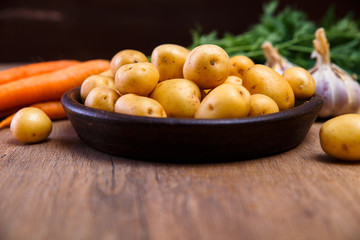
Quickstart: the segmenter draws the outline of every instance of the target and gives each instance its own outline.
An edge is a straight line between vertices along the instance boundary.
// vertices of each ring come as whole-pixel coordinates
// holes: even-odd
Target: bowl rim
[[[104,121],[106,120],[117,121],[115,120],[129,121],[136,123],[162,124],[175,125],[181,124],[182,125],[216,125],[249,124],[269,122],[280,121],[310,113],[311,111],[324,103],[323,98],[319,95],[315,94],[311,97],[303,100],[299,100],[300,104],[290,109],[278,112],[260,116],[247,117],[241,118],[230,118],[208,119],[203,118],[199,119],[189,118],[168,118],[152,117],[131,115],[101,110],[89,107],[79,102],[80,98],[80,87],[76,87],[71,89],[64,93],[61,99],[61,102],[64,108],[71,112],[86,116],[90,118],[96,116],[97,118],[102,117]]]

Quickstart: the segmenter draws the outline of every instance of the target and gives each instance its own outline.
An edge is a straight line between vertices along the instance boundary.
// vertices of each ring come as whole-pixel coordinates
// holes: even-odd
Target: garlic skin
[[[312,55],[312,57],[316,57],[316,65],[308,71],[312,74],[316,84],[316,89],[315,93],[323,97],[324,101],[324,104],[318,116],[324,118],[332,117],[348,113],[359,113],[360,109],[360,87],[359,83],[343,70],[339,67],[330,61],[330,53],[329,49],[330,47],[323,28],[319,28],[315,34],[315,39],[313,43],[315,50]]]
[[[290,62],[285,58],[280,55],[277,49],[273,47],[273,46],[270,42],[266,41],[261,46],[264,52],[264,53],[266,60],[265,65],[273,69],[281,75],[282,75],[284,71],[288,68],[296,66],[296,65]]]

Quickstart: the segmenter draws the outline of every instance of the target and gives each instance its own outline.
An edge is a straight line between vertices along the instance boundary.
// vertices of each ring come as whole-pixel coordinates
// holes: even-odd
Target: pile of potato
[[[274,70],[264,65],[256,64],[249,58],[241,55],[230,57],[221,47],[209,44],[198,46],[191,51],[181,46],[173,44],[164,44],[155,48],[151,55],[151,63],[142,52],[127,49],[121,51],[114,55],[111,61],[111,69],[99,75],[94,75],[86,79],[81,86],[81,98],[85,105],[94,108],[132,115],[156,117],[195,118],[239,118],[274,113],[294,107],[295,98],[309,98],[315,93],[315,82],[309,73],[304,69],[299,67],[289,68],[281,75]]]

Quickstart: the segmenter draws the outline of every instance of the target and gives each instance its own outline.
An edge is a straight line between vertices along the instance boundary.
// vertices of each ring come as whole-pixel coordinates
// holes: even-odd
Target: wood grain
[[[356,163],[343,163],[325,155],[320,148],[318,134],[321,123],[315,123],[303,143],[291,151],[275,156],[253,160],[214,164],[167,164],[152,162],[146,162],[112,156],[89,148],[78,138],[69,121],[54,122],[54,128],[49,140],[40,144],[24,145],[12,138],[9,129],[0,130],[0,240],[39,239],[204,239],[340,239],[360,239],[360,165]]]

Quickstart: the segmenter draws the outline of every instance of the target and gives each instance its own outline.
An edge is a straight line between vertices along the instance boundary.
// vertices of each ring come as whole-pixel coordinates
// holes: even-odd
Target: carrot
[[[0,71],[0,84],[4,84],[13,81],[28,77],[42,74],[51,72],[69,67],[80,63],[79,61],[73,60],[54,60],[56,61],[51,61],[35,63],[25,65],[11,68]]]
[[[29,106],[32,107],[38,108],[44,111],[48,116],[51,120],[58,120],[67,118],[66,112],[65,111],[62,105],[60,100],[56,100],[58,101],[51,101],[34,104]]]
[[[44,102],[31,105],[29,106],[31,107],[35,107],[40,109],[44,111],[51,120],[58,120],[67,118],[67,116],[63,107],[61,103],[61,101],[50,101],[48,102]],[[7,127],[9,127],[13,118],[15,114],[16,113],[14,113],[9,116],[1,121],[0,124],[0,129]]]
[[[59,100],[64,93],[72,88],[79,87],[85,79],[89,76],[100,73],[110,68],[110,64],[108,60],[97,59],[95,60],[91,60],[54,72],[26,78],[0,85],[0,111],[2,111],[16,107],[20,107],[44,101]]]

